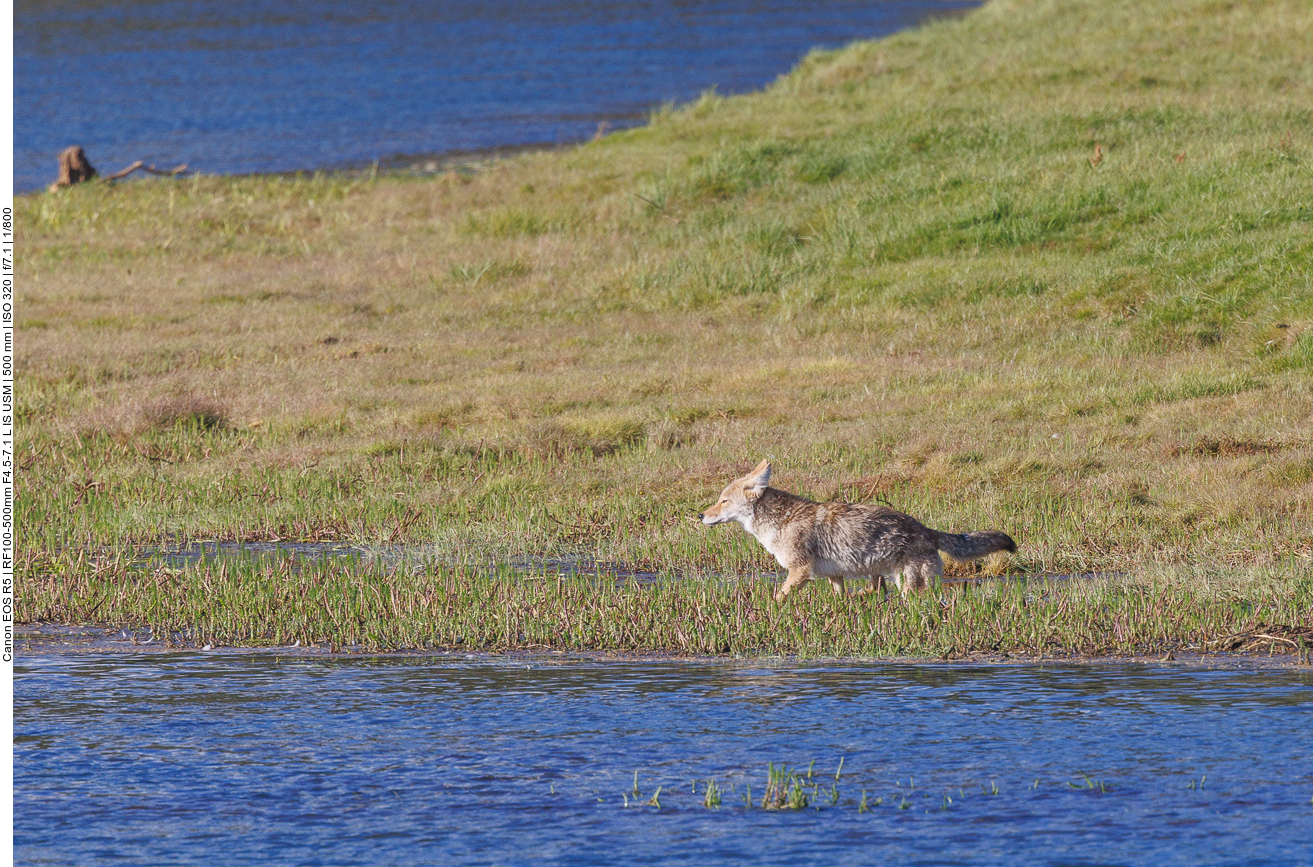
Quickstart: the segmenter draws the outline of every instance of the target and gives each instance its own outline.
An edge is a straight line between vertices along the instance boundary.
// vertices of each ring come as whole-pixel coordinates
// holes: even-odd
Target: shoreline
[[[102,185],[134,184],[149,181],[162,182],[192,180],[196,178],[226,181],[258,180],[262,179],[307,180],[315,177],[353,179],[365,177],[408,177],[426,179],[454,172],[464,175],[472,175],[518,157],[567,151],[598,139],[581,139],[553,143],[510,145],[427,154],[397,155],[384,159],[361,163],[352,162],[322,167],[236,173],[211,173],[187,170],[175,175],[131,174],[123,178],[107,180],[103,173],[73,186],[52,190],[48,184],[26,190],[15,190],[14,199],[35,198],[79,187]],[[617,132],[634,127],[612,127],[606,133]]]
[[[655,91],[641,101],[615,106],[584,104],[577,114],[545,109],[525,114],[512,114],[515,121],[543,124],[568,122],[581,127],[595,125],[597,132],[556,130],[566,138],[543,138],[537,141],[425,151],[398,151],[368,159],[293,168],[246,171],[199,171],[204,177],[244,177],[312,175],[316,173],[354,175],[358,172],[367,173],[376,165],[381,172],[423,175],[531,151],[551,151],[583,144],[601,134],[641,127],[667,104],[677,109],[696,101],[695,93],[718,88],[716,69],[709,67],[708,76],[683,91],[683,97],[671,97]],[[965,0],[966,5],[925,9],[895,30],[861,30],[837,38],[802,44],[798,52],[780,56],[780,66],[770,68],[758,84],[747,85],[741,82],[722,91],[721,96],[753,95],[771,87],[772,81],[789,73],[812,49],[833,50],[893,34],[913,32],[937,21],[955,21],[983,5],[981,0]],[[154,158],[154,162],[186,163],[199,167],[206,155],[233,139],[244,138],[243,130],[224,128],[206,142],[198,142],[190,157],[183,151],[164,158]],[[168,138],[145,140],[139,159],[152,163],[151,151],[167,150]],[[51,179],[13,192],[16,197],[45,191],[57,171],[51,171]],[[101,165],[94,151],[87,155],[101,172],[113,172],[118,167]],[[51,167],[58,166],[58,150],[52,150],[47,158]],[[93,146],[93,140],[85,138],[81,142],[67,141],[66,145]],[[506,126],[501,131],[514,139],[516,126]],[[353,141],[335,141],[336,148],[350,147]],[[113,138],[105,148],[122,147],[122,143]],[[24,156],[36,154],[25,141]],[[311,138],[313,126],[297,134]],[[441,138],[427,143],[441,147]],[[265,141],[278,137],[265,132]],[[266,153],[261,162],[273,162]]]
[[[974,653],[945,658],[920,656],[830,657],[808,657],[769,655],[691,654],[612,650],[511,649],[503,651],[474,651],[453,647],[367,651],[355,646],[337,650],[323,646],[203,646],[138,640],[123,627],[56,624],[16,624],[14,636],[16,661],[25,656],[68,657],[95,654],[189,655],[223,658],[268,656],[329,660],[403,660],[415,659],[560,663],[579,662],[655,662],[700,665],[739,663],[785,663],[797,666],[824,665],[891,665],[975,667],[1142,666],[1200,669],[1251,668],[1262,670],[1288,669],[1313,672],[1313,661],[1292,649],[1270,654],[1259,650],[1228,652],[1165,649],[1160,653],[1117,655],[1031,655],[1023,653]]]

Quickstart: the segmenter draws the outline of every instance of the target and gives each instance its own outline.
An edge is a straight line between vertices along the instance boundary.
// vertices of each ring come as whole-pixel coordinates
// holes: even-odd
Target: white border
[[[4,58],[0,65],[0,97],[6,104],[0,115],[0,140],[9,141],[11,146],[0,153],[0,168],[8,181],[0,186],[0,212],[8,219],[0,218],[0,312],[0,546],[0,704],[0,721],[6,746],[0,753],[0,864],[13,865],[13,772],[14,546],[14,452],[14,315],[15,293],[13,198],[13,0],[3,0],[0,4],[0,14],[6,34],[3,40]]]

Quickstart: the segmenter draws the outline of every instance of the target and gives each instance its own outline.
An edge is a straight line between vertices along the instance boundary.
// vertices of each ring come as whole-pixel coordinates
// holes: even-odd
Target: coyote
[[[927,588],[932,579],[943,575],[941,549],[957,560],[976,559],[996,551],[1016,552],[1016,544],[1009,535],[995,530],[953,535],[927,528],[915,519],[889,508],[861,504],[818,503],[768,486],[772,466],[765,459],[747,475],[728,484],[717,503],[701,513],[700,518],[706,526],[736,520],[770,552],[789,573],[774,597],[782,601],[792,590],[818,576],[827,578],[835,592],[844,593],[844,577],[871,577],[867,593],[884,588],[884,577],[895,577],[903,593]]]

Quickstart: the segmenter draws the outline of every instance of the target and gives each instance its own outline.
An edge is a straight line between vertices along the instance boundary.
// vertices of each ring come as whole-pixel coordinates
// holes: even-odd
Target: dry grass
[[[685,571],[770,569],[765,553],[736,531],[710,533],[688,519],[732,476],[773,454],[781,487],[822,498],[883,499],[941,529],[1004,528],[1022,544],[1010,568],[1026,572],[1264,567],[1306,575],[1313,558],[1313,121],[1305,39],[1313,24],[1306,3],[992,3],[967,18],[809,58],[766,93],[655,113],[651,125],[569,151],[513,158],[477,173],[426,180],[403,177],[208,178],[91,185],[16,203],[23,287],[18,316],[20,555],[189,537],[435,540],[452,561],[575,555]]]

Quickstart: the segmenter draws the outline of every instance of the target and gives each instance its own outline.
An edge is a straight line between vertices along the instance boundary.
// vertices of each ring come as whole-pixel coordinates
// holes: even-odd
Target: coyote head
[[[771,470],[770,462],[763,460],[748,474],[732,482],[723,490],[717,503],[703,511],[699,516],[705,525],[712,525],[728,521],[751,522],[754,504],[766,490]]]

